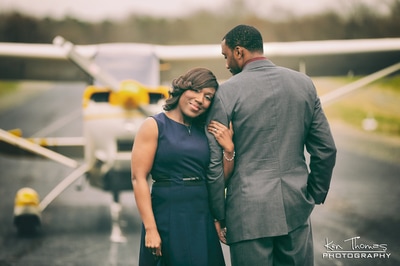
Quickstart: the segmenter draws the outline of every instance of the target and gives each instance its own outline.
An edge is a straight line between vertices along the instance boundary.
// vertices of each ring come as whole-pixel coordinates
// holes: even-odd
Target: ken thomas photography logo
[[[362,241],[360,236],[356,236],[348,239],[343,240],[343,243],[336,243],[330,239],[326,238],[324,247],[326,248],[326,252],[322,254],[323,258],[330,259],[389,259],[391,255],[388,251],[387,244],[382,243],[378,243],[368,244]]]

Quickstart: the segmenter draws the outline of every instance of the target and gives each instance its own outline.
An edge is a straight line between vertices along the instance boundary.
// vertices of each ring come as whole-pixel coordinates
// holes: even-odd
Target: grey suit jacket
[[[329,125],[323,111],[314,86],[310,78],[303,74],[286,68],[276,66],[270,60],[259,60],[248,63],[240,73],[219,86],[207,120],[217,120],[228,126],[229,121],[233,122],[236,157],[234,171],[227,184],[226,196],[224,192],[222,150],[212,135],[208,133],[211,155],[210,165],[208,173],[208,185],[211,210],[216,219],[226,221],[228,243],[264,237],[284,235],[302,225],[309,217],[315,204],[323,203],[327,195],[336,158],[336,149]],[[305,148],[310,156],[309,165],[305,157]]]

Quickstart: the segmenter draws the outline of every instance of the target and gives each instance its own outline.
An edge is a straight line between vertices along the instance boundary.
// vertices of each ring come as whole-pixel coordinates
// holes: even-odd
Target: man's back
[[[332,137],[317,133],[329,130],[329,126],[319,105],[319,101],[314,87],[311,80],[303,74],[284,68],[278,67],[267,60],[258,60],[247,65],[242,71],[220,86],[215,104],[215,117],[226,115],[228,120],[233,121],[234,131],[234,138],[236,154],[234,171],[228,182],[226,200],[226,223],[228,230],[228,242],[234,242],[249,239],[286,234],[307,220],[314,206],[314,190],[309,184],[309,174],[304,155],[304,145],[309,145],[315,156],[331,156],[331,151],[327,151],[326,155],[321,153],[314,141],[331,143],[334,148]],[[322,173],[320,182],[329,184],[332,168],[328,166],[326,174]]]

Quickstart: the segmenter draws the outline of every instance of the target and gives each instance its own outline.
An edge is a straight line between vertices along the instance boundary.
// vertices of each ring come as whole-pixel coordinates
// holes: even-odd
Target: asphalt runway
[[[120,225],[127,239],[126,243],[114,243],[110,241],[112,222],[110,212],[111,195],[91,187],[83,182],[78,181],[57,198],[43,213],[41,230],[34,236],[19,236],[13,224],[13,209],[15,192],[22,187],[33,187],[42,198],[61,180],[71,172],[70,168],[48,160],[39,158],[22,158],[0,154],[0,266],[15,265],[51,266],[56,265],[137,265],[141,221],[135,206],[134,193],[126,192],[121,195],[122,212]],[[400,187],[397,182],[400,177],[400,140],[386,138],[358,131],[334,121],[332,128],[338,148],[337,165],[335,169],[330,192],[325,204],[316,207],[312,215],[315,261],[317,266],[343,265],[400,265]],[[28,98],[18,97],[12,100],[16,102],[0,113],[0,128],[5,129],[22,128],[25,137],[36,136],[39,132],[50,136],[82,136],[82,128],[80,108],[83,85],[75,83],[62,84],[60,83],[39,91]],[[229,249],[224,245],[225,254],[229,265]],[[82,190],[77,190],[77,184],[83,185]],[[58,121],[65,121],[64,125]]]

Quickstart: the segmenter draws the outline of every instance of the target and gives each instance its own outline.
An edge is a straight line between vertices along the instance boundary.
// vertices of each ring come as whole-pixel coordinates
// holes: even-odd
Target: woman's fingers
[[[209,125],[208,126],[208,131],[211,133],[216,133],[226,131],[228,128],[224,125],[216,121],[211,121]]]

